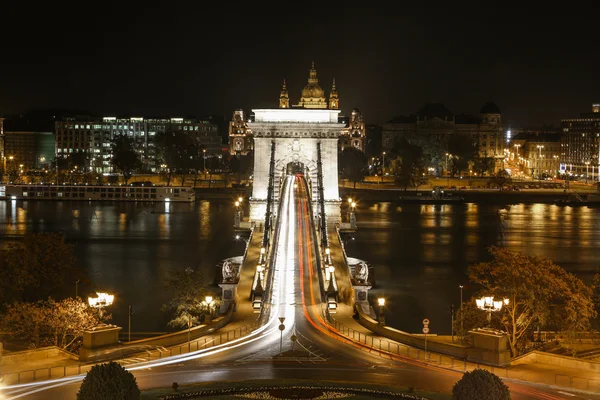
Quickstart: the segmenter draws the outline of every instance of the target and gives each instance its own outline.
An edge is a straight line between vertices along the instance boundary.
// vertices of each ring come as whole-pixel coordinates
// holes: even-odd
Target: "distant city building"
[[[528,129],[517,128],[511,130],[511,141],[506,150],[509,158],[516,167],[518,171],[527,175],[555,177],[558,176],[560,163],[561,151],[561,136],[558,131],[551,129]]]
[[[0,117],[0,168],[2,168],[2,172],[3,174],[6,168],[6,160],[4,150],[4,143],[5,139],[4,134],[4,118]]]
[[[345,117],[341,118],[340,122],[345,122],[346,126],[341,133],[338,144],[339,149],[343,151],[347,147],[354,147],[366,153],[366,130],[363,116],[357,108],[354,108],[349,118]]]
[[[340,105],[339,93],[334,78],[328,99],[326,99],[325,93],[318,83],[317,73],[313,61],[309,74],[308,82],[302,91],[298,104],[292,106],[286,82],[284,78],[279,98],[279,108],[306,109],[325,109],[338,110]],[[252,132],[247,123],[252,120],[252,117],[245,119],[243,110],[235,110],[229,125],[229,133],[230,153],[235,154],[246,154],[254,149]],[[341,151],[348,146],[352,146],[364,152],[366,148],[366,131],[363,117],[358,109],[354,109],[350,117],[340,116],[339,122],[347,124],[341,133],[338,147]]]
[[[244,117],[244,111],[239,109],[234,111],[232,119],[229,124],[229,136],[230,154],[240,154],[244,155],[253,150],[253,140],[252,133],[248,126],[247,122]],[[285,86],[285,80],[284,82],[284,88]]]
[[[41,169],[48,168],[52,163],[54,159],[54,132],[34,132],[4,131],[3,149],[2,151],[6,156],[7,160],[7,165],[25,171],[33,169]]]
[[[561,120],[561,129],[562,133],[561,148],[560,167],[561,171],[578,175],[583,175],[590,172],[593,174],[594,168],[600,168],[600,104],[592,104],[592,113],[582,113],[579,118],[571,118]]]
[[[47,128],[52,126],[44,120],[42,121],[29,115],[24,114],[0,119],[0,169],[4,171],[8,168],[18,169],[23,171],[46,168],[54,161],[54,134]]]
[[[156,164],[155,138],[158,133],[165,132],[183,132],[195,137],[199,145],[206,149],[206,154],[221,154],[222,148],[222,141],[218,133],[216,125],[201,120],[185,118],[154,118],[132,117],[123,118],[113,117],[94,118],[88,117],[67,117],[55,123],[56,143],[56,156],[67,158],[74,153],[83,152],[90,155],[90,169],[99,172],[105,173],[112,172],[110,161],[112,156],[111,143],[116,136],[121,134],[126,135],[133,139],[143,165],[143,170],[156,172],[159,168]]]
[[[396,117],[383,125],[382,138],[383,151],[391,149],[400,138],[405,137],[412,139],[428,141],[434,140],[444,144],[451,135],[470,135],[478,145],[480,156],[497,158],[497,166],[499,167],[504,156],[504,132],[501,112],[493,102],[488,102],[480,110],[478,115],[459,114],[453,115],[442,103],[427,103],[414,115]]]

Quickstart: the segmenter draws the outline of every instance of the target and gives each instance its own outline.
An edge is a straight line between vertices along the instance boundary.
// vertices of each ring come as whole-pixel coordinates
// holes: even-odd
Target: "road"
[[[156,362],[128,367],[134,374],[141,389],[171,386],[173,382],[183,385],[196,382],[215,382],[266,379],[304,379],[308,381],[345,381],[351,384],[367,383],[395,387],[414,387],[437,392],[450,393],[453,384],[462,377],[461,373],[424,365],[415,360],[399,358],[393,360],[380,357],[358,349],[351,343],[331,330],[324,321],[321,310],[321,293],[317,268],[318,249],[310,215],[306,184],[302,178],[289,177],[284,185],[284,213],[279,216],[280,238],[275,250],[275,265],[271,317],[263,329],[238,342]],[[7,399],[75,399],[82,377],[68,379],[4,389],[0,395]],[[585,399],[600,400],[600,396],[575,394],[534,385],[508,382],[513,399]],[[279,331],[280,318],[284,319],[284,331]],[[290,341],[293,334],[296,342]]]

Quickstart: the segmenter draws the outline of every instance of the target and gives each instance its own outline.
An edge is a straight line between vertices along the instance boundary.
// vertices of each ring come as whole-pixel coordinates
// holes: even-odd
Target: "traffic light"
[[[450,315],[453,316],[454,314],[454,305],[451,305],[450,310]]]
[[[133,307],[131,306],[129,306],[129,315],[133,315]]]

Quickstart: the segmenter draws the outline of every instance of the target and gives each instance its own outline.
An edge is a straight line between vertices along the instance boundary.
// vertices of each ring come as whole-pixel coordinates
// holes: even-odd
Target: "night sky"
[[[89,111],[98,115],[181,116],[230,115],[235,108],[277,107],[282,78],[286,77],[292,105],[297,103],[308,76],[311,61],[315,60],[320,86],[328,93],[335,76],[343,112],[347,114],[356,106],[364,113],[367,122],[380,124],[396,116],[414,113],[427,101],[442,101],[453,113],[476,113],[487,100],[495,101],[512,127],[559,123],[560,119],[590,111],[592,102],[600,102],[599,53],[596,13],[589,9],[542,8],[428,7],[399,6],[393,10],[362,7],[327,8],[317,2],[277,3],[286,8],[275,10],[250,3],[219,8],[203,1],[191,8],[178,1],[162,2],[170,6],[127,7],[122,3],[76,3],[66,8],[47,1],[43,7],[28,1],[1,13],[3,41],[0,65],[0,116],[36,108],[63,108]]]

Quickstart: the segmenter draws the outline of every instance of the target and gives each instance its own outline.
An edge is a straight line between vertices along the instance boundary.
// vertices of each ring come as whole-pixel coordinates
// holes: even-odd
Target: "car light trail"
[[[207,357],[250,344],[259,340],[275,341],[278,337],[278,317],[285,317],[286,334],[292,331],[295,323],[294,282],[295,250],[294,252],[295,237],[294,220],[295,216],[294,177],[288,177],[284,186],[283,195],[284,206],[282,210],[283,217],[278,221],[281,225],[279,231],[283,237],[278,242],[278,247],[275,254],[273,289],[272,310],[267,323],[244,337],[238,338],[226,343],[188,353],[150,362],[145,362],[124,366],[128,370],[133,371],[147,369]],[[8,400],[21,398],[35,393],[80,381],[84,378],[85,374],[49,380],[0,387],[0,391],[17,390],[23,392],[5,398]]]

